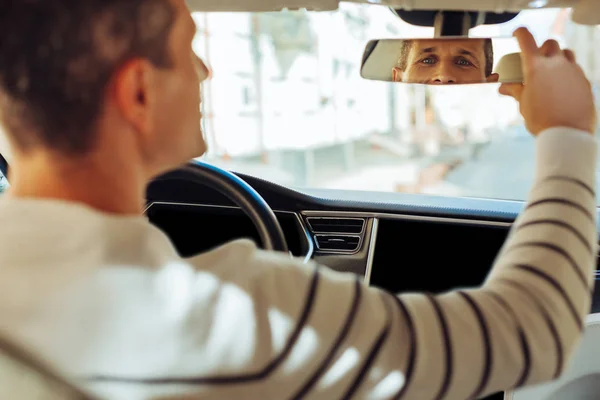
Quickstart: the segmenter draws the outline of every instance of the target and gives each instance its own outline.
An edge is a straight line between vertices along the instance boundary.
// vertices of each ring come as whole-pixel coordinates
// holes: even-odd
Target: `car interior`
[[[167,234],[182,257],[190,257],[239,238],[250,238],[263,249],[285,252],[306,262],[315,261],[334,270],[358,275],[368,284],[394,293],[425,292],[436,294],[459,288],[477,287],[483,283],[515,220],[524,206],[523,199],[501,199],[478,197],[436,196],[425,193],[392,193],[288,186],[259,176],[219,167],[208,161],[194,160],[181,168],[159,177],[150,183],[147,190],[145,214],[150,222]],[[351,3],[373,3],[364,7],[387,7],[406,23],[433,28],[435,38],[466,37],[474,26],[500,24],[516,17],[521,11],[551,8],[570,9],[573,22],[592,26],[600,24],[600,3],[596,0],[540,0],[536,1],[458,0],[413,0],[363,1],[355,0]],[[600,289],[595,292],[581,347],[564,375],[556,382],[489,396],[488,400],[509,399],[592,399],[600,390]],[[72,395],[54,384],[54,375],[31,358],[14,356],[12,345],[0,345],[0,393],[14,394],[3,398],[38,398],[85,399],[85,395],[74,390]],[[189,0],[191,10],[203,12],[257,12],[305,9],[310,12],[336,10],[340,5],[338,0],[279,0],[245,1]],[[373,77],[365,79],[390,80],[389,53],[368,44],[364,54],[356,54]],[[497,67],[500,76],[506,74],[512,82],[521,79],[518,53],[510,52]],[[8,149],[0,147],[0,172],[9,179],[10,157]],[[48,394],[43,396],[29,395],[34,387]],[[27,375],[27,384],[16,375],[16,369]],[[376,57],[374,61],[364,64],[369,57]],[[388,61],[379,62],[378,53]]]

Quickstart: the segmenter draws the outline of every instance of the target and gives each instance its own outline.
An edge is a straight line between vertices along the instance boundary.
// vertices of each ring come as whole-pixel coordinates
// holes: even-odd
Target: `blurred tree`
[[[260,13],[258,19],[253,20],[254,30],[261,34],[267,35],[273,46],[280,68],[282,78],[286,78],[291,67],[298,56],[302,54],[316,54],[316,35],[311,26],[309,16],[306,12],[298,11],[284,11],[286,12],[268,13]]]
[[[340,10],[344,17],[346,28],[349,34],[356,39],[361,40],[367,40],[367,30],[369,26],[369,18],[367,13],[365,7],[354,7],[342,8],[340,5]]]

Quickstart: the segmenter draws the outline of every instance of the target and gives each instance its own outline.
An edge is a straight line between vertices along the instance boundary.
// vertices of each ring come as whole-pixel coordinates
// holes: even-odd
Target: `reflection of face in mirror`
[[[438,40],[415,40],[402,40],[397,64],[392,71],[393,81],[398,82],[433,84],[456,84],[490,82],[497,82],[499,78],[498,74],[492,73],[494,58],[492,43],[491,39],[476,40],[472,39]]]

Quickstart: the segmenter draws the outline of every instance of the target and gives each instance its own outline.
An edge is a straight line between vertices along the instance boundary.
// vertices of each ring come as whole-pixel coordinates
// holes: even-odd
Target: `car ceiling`
[[[414,9],[427,10],[460,10],[498,12],[516,11],[539,8],[573,8],[573,20],[578,23],[593,25],[600,24],[600,1],[596,0],[350,0],[345,2],[374,4],[410,10]],[[245,11],[249,12],[278,11],[285,9],[304,9],[318,11],[325,11],[336,10],[339,6],[340,0],[186,0],[193,11]]]

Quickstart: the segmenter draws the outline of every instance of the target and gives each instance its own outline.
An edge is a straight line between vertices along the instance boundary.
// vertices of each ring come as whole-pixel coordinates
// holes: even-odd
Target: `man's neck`
[[[8,197],[19,198],[30,198],[59,200],[83,204],[106,213],[126,215],[141,215],[144,205],[146,178],[144,173],[139,168],[135,168],[136,163],[131,162],[118,165],[111,159],[100,160],[90,156],[84,159],[70,160],[59,160],[43,154],[16,157],[11,166],[10,179],[11,188],[8,193]]]

